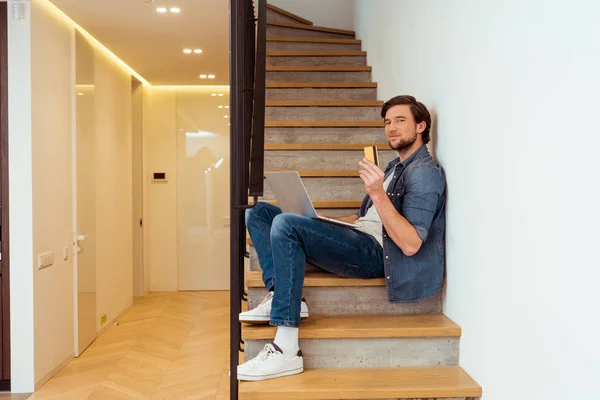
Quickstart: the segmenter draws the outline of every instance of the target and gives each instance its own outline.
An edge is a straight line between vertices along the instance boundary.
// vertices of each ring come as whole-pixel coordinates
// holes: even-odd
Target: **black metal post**
[[[238,390],[237,367],[239,363],[239,346],[241,338],[241,328],[238,316],[241,311],[240,291],[242,275],[244,250],[243,246],[244,231],[243,210],[238,206],[247,204],[247,187],[243,184],[246,180],[244,173],[244,148],[243,93],[244,67],[243,60],[244,56],[243,39],[245,22],[244,17],[244,0],[230,0],[230,142],[230,156],[231,160],[230,177],[230,294],[230,400],[238,400]]]

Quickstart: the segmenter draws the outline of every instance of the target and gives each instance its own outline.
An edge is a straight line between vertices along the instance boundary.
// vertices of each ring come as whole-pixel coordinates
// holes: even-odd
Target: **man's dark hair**
[[[384,120],[388,110],[394,106],[399,105],[410,105],[410,109],[414,119],[417,124],[426,121],[426,127],[422,134],[423,143],[427,144],[430,140],[431,116],[426,106],[415,99],[415,97],[407,95],[401,95],[392,98],[383,105],[381,113],[381,116]]]

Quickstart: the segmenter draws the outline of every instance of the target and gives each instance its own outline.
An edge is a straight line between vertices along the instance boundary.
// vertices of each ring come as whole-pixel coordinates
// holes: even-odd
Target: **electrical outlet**
[[[38,255],[38,269],[40,269],[48,267],[52,265],[53,265],[54,259],[53,252],[47,252],[49,253],[45,253]]]
[[[107,319],[107,315],[105,314],[104,313],[101,317],[101,323],[102,325],[106,323]]]

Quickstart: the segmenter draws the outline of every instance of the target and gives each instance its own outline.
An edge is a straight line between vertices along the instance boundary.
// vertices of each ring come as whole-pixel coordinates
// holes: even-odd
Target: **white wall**
[[[313,22],[315,26],[321,26],[340,29],[350,30],[354,30],[355,0],[304,0],[300,1],[296,0],[269,0],[268,3]]]
[[[597,284],[600,279],[600,263],[597,252],[600,217],[598,206],[598,167],[595,161],[600,138],[596,116],[600,89],[600,26],[596,21],[600,5],[592,0],[576,0],[566,5],[561,1],[524,1],[484,2],[478,0],[436,1],[383,1],[357,0],[356,29],[375,71],[373,80],[379,82],[379,98],[385,100],[397,94],[413,94],[437,114],[437,155],[448,176],[447,285],[445,312],[464,328],[461,343],[461,364],[483,387],[485,400],[548,400],[590,398],[597,390],[595,383],[600,373],[600,348],[595,342],[599,326],[597,315]]]
[[[14,20],[11,16],[10,7],[8,14],[8,75],[9,147],[10,261],[10,311],[11,359],[11,388],[13,392],[32,392],[34,387],[34,293],[32,260],[33,248],[32,185],[31,89],[31,59],[30,20],[29,5],[25,4],[27,17],[23,20]]]

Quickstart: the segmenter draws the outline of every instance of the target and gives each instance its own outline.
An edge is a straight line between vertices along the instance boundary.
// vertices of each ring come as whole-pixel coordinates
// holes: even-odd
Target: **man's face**
[[[385,127],[385,132],[390,146],[393,150],[400,151],[410,147],[417,139],[417,125],[410,109],[410,105],[397,105],[390,108],[387,112],[384,119]]]

